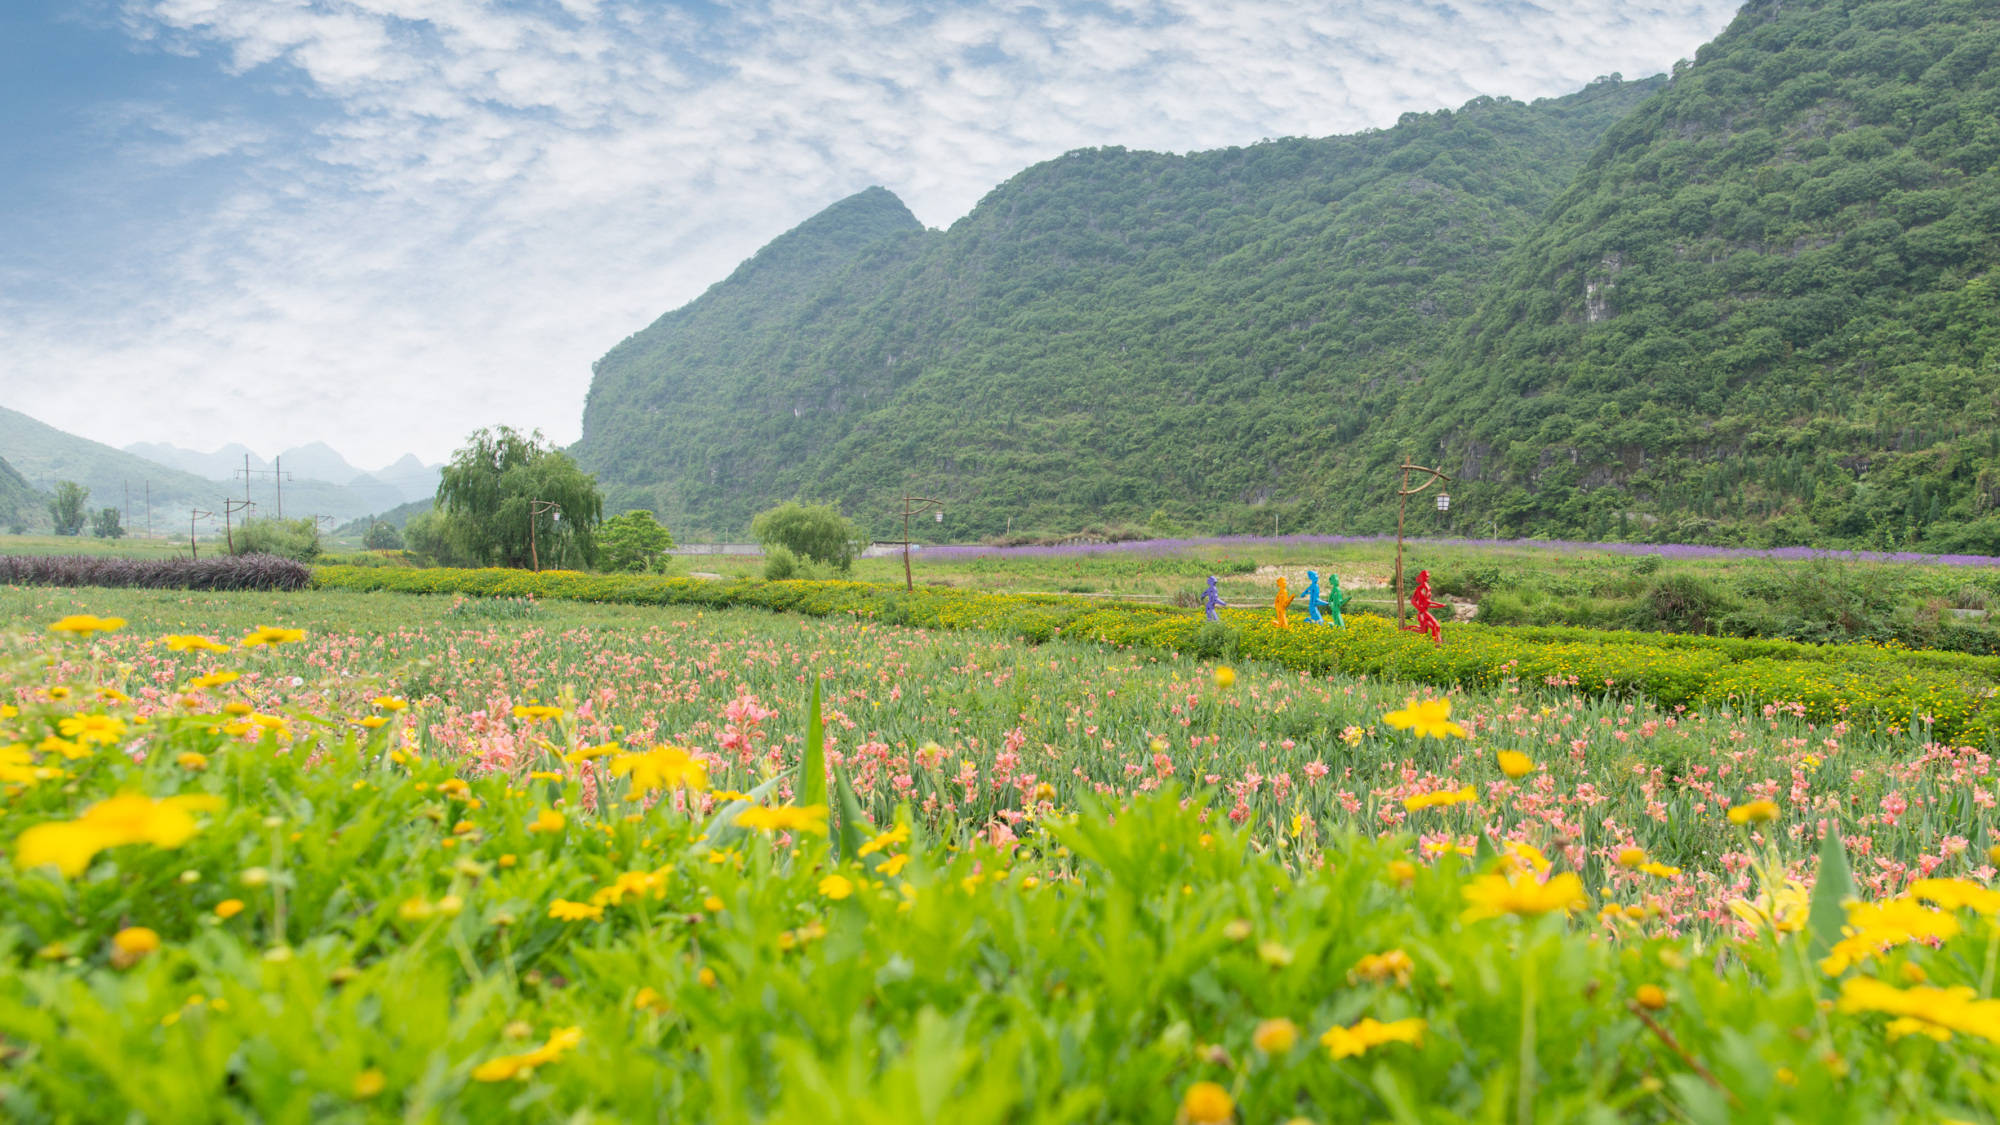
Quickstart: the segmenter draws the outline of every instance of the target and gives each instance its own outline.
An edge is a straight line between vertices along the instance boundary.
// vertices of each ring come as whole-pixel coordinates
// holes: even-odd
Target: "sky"
[[[625,337],[706,290],[762,245],[837,200],[876,184],[894,191],[928,227],[949,227],[994,187],[1033,163],[1100,144],[1173,153],[1390,126],[1405,112],[1455,107],[1477,96],[1556,97],[1612,72],[1632,79],[1665,71],[1727,25],[1736,4],[1707,0],[1072,0],[667,3],[647,0],[8,0],[0,8],[0,404],[109,445],[155,440],[206,451],[237,440],[265,455],[320,439],[368,469],[407,453],[442,461],[478,426],[506,424],[574,442],[593,361]]]

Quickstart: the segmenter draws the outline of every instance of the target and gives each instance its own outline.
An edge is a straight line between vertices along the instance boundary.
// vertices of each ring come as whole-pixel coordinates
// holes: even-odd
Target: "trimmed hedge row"
[[[1280,630],[1259,610],[1225,610],[1221,626],[1208,624],[1197,611],[1162,606],[1108,605],[1048,596],[995,594],[935,587],[910,592],[860,582],[724,580],[508,570],[390,569],[331,566],[314,570],[314,586],[325,589],[567,599],[614,604],[749,607],[819,616],[847,614],[895,625],[1004,632],[1037,642],[1057,637],[1174,651],[1237,655],[1303,669],[1447,686],[1496,688],[1509,683],[1560,686],[1591,695],[1640,694],[1662,705],[1798,704],[1808,716],[1872,727],[1918,728],[1927,718],[1937,740],[1982,741],[2000,739],[2000,658],[1902,650],[1869,645],[1815,646],[1791,642],[1558,628],[1452,626],[1440,647],[1379,617],[1354,617],[1344,629],[1298,623]]]
[[[213,591],[273,590],[286,591],[303,589],[312,581],[312,572],[300,562],[268,554],[250,554],[199,559],[138,559],[84,555],[60,556],[0,556],[0,585],[82,586]]]

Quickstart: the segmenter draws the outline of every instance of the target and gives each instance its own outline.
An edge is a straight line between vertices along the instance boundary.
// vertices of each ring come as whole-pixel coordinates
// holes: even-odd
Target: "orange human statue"
[[[1419,572],[1415,587],[1410,596],[1410,604],[1416,611],[1416,624],[1413,630],[1429,635],[1435,644],[1441,644],[1441,625],[1430,611],[1441,604],[1432,600],[1428,569]]]
[[[1277,580],[1275,602],[1275,613],[1274,624],[1280,628],[1289,628],[1287,613],[1289,602],[1295,597],[1288,592],[1286,579],[1281,575]]]

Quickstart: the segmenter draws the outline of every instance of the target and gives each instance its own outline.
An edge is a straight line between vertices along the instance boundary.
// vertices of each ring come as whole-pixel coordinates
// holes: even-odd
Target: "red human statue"
[[[1441,626],[1430,611],[1442,603],[1432,601],[1428,569],[1419,572],[1414,589],[1410,597],[1410,603],[1416,612],[1416,624],[1413,630],[1429,635],[1435,644],[1441,644]]]

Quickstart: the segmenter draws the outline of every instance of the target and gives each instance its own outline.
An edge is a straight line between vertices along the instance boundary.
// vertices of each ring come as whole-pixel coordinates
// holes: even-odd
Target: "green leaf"
[[[840,807],[840,820],[837,838],[837,857],[854,857],[867,835],[873,835],[873,828],[866,820],[844,771],[835,770],[835,777]]]
[[[1841,938],[1846,919],[1845,902],[1856,895],[1856,887],[1845,849],[1836,824],[1830,821],[1822,841],[1816,881],[1810,904],[1809,919],[1811,934],[1810,954],[1815,960],[1824,957]]]
[[[808,726],[801,768],[801,781],[797,803],[802,807],[827,804],[828,800],[824,748],[824,729],[821,706],[821,681],[815,673],[808,718]]]

